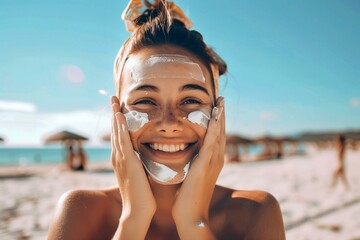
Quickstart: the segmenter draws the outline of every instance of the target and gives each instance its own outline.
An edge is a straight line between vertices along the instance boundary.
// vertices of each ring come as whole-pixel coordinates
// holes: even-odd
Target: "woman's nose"
[[[160,117],[156,126],[157,130],[164,133],[171,134],[181,132],[183,129],[183,124],[181,121],[181,117],[177,110],[171,107],[167,107],[162,113]]]

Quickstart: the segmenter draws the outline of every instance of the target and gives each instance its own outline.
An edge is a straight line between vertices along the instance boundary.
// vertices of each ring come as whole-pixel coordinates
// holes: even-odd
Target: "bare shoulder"
[[[121,210],[120,197],[118,189],[117,187],[112,188],[95,190],[74,190],[64,193],[58,201],[54,217],[49,229],[48,239],[110,239],[115,231],[117,226]]]
[[[236,190],[219,186],[217,186],[214,195],[222,204],[217,207],[219,212],[224,216],[222,229],[223,229],[225,233],[230,234],[225,239],[255,239],[280,240],[285,239],[285,234],[281,211],[277,199],[270,193],[263,191]]]

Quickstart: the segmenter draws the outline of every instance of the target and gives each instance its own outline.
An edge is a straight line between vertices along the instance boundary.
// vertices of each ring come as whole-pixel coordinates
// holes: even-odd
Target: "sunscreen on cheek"
[[[200,111],[196,111],[189,113],[188,118],[189,121],[195,124],[197,124],[206,128],[207,128],[210,118],[210,116],[199,110]]]
[[[131,111],[125,114],[124,115],[126,119],[127,124],[129,131],[133,131],[131,132],[137,131],[141,128],[147,123],[149,122],[148,115],[147,113],[137,112],[139,111]]]

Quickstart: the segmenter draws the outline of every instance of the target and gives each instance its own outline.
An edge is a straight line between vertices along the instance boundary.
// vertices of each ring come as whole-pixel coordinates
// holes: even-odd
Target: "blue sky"
[[[262,1],[258,0],[248,1],[201,1],[179,0],[177,3],[194,23],[193,28],[201,32],[206,42],[216,50],[228,64],[229,72],[222,80],[221,94],[226,97],[227,131],[252,136],[268,133],[276,135],[294,134],[307,130],[336,130],[360,128],[360,44],[360,2],[356,0],[316,0],[292,1],[286,0]],[[99,93],[100,88],[114,95],[112,72],[113,61],[119,48],[128,36],[120,16],[128,1],[65,0],[61,1],[49,0],[16,1],[2,0],[0,14],[0,134],[6,138],[8,145],[37,145],[42,143],[42,138],[52,132],[66,128],[89,136],[93,145],[102,144],[99,137],[110,130],[109,97]]]

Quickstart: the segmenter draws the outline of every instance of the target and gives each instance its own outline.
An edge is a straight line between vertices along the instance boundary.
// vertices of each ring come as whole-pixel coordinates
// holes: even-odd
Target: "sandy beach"
[[[347,173],[351,187],[349,191],[340,183],[334,188],[330,188],[332,170],[336,167],[336,150],[326,150],[318,151],[308,148],[306,155],[287,157],[281,160],[229,164],[225,165],[218,181],[219,184],[237,189],[264,190],[270,192],[279,200],[286,228],[287,239],[294,240],[310,239],[318,240],[323,239],[360,240],[360,151],[347,151],[346,156]],[[117,184],[109,164],[92,164],[87,172],[68,172],[58,165],[47,165],[21,168],[17,167],[0,167],[0,239],[46,239],[48,226],[54,213],[56,203],[62,193],[72,189],[81,189],[101,188]]]

